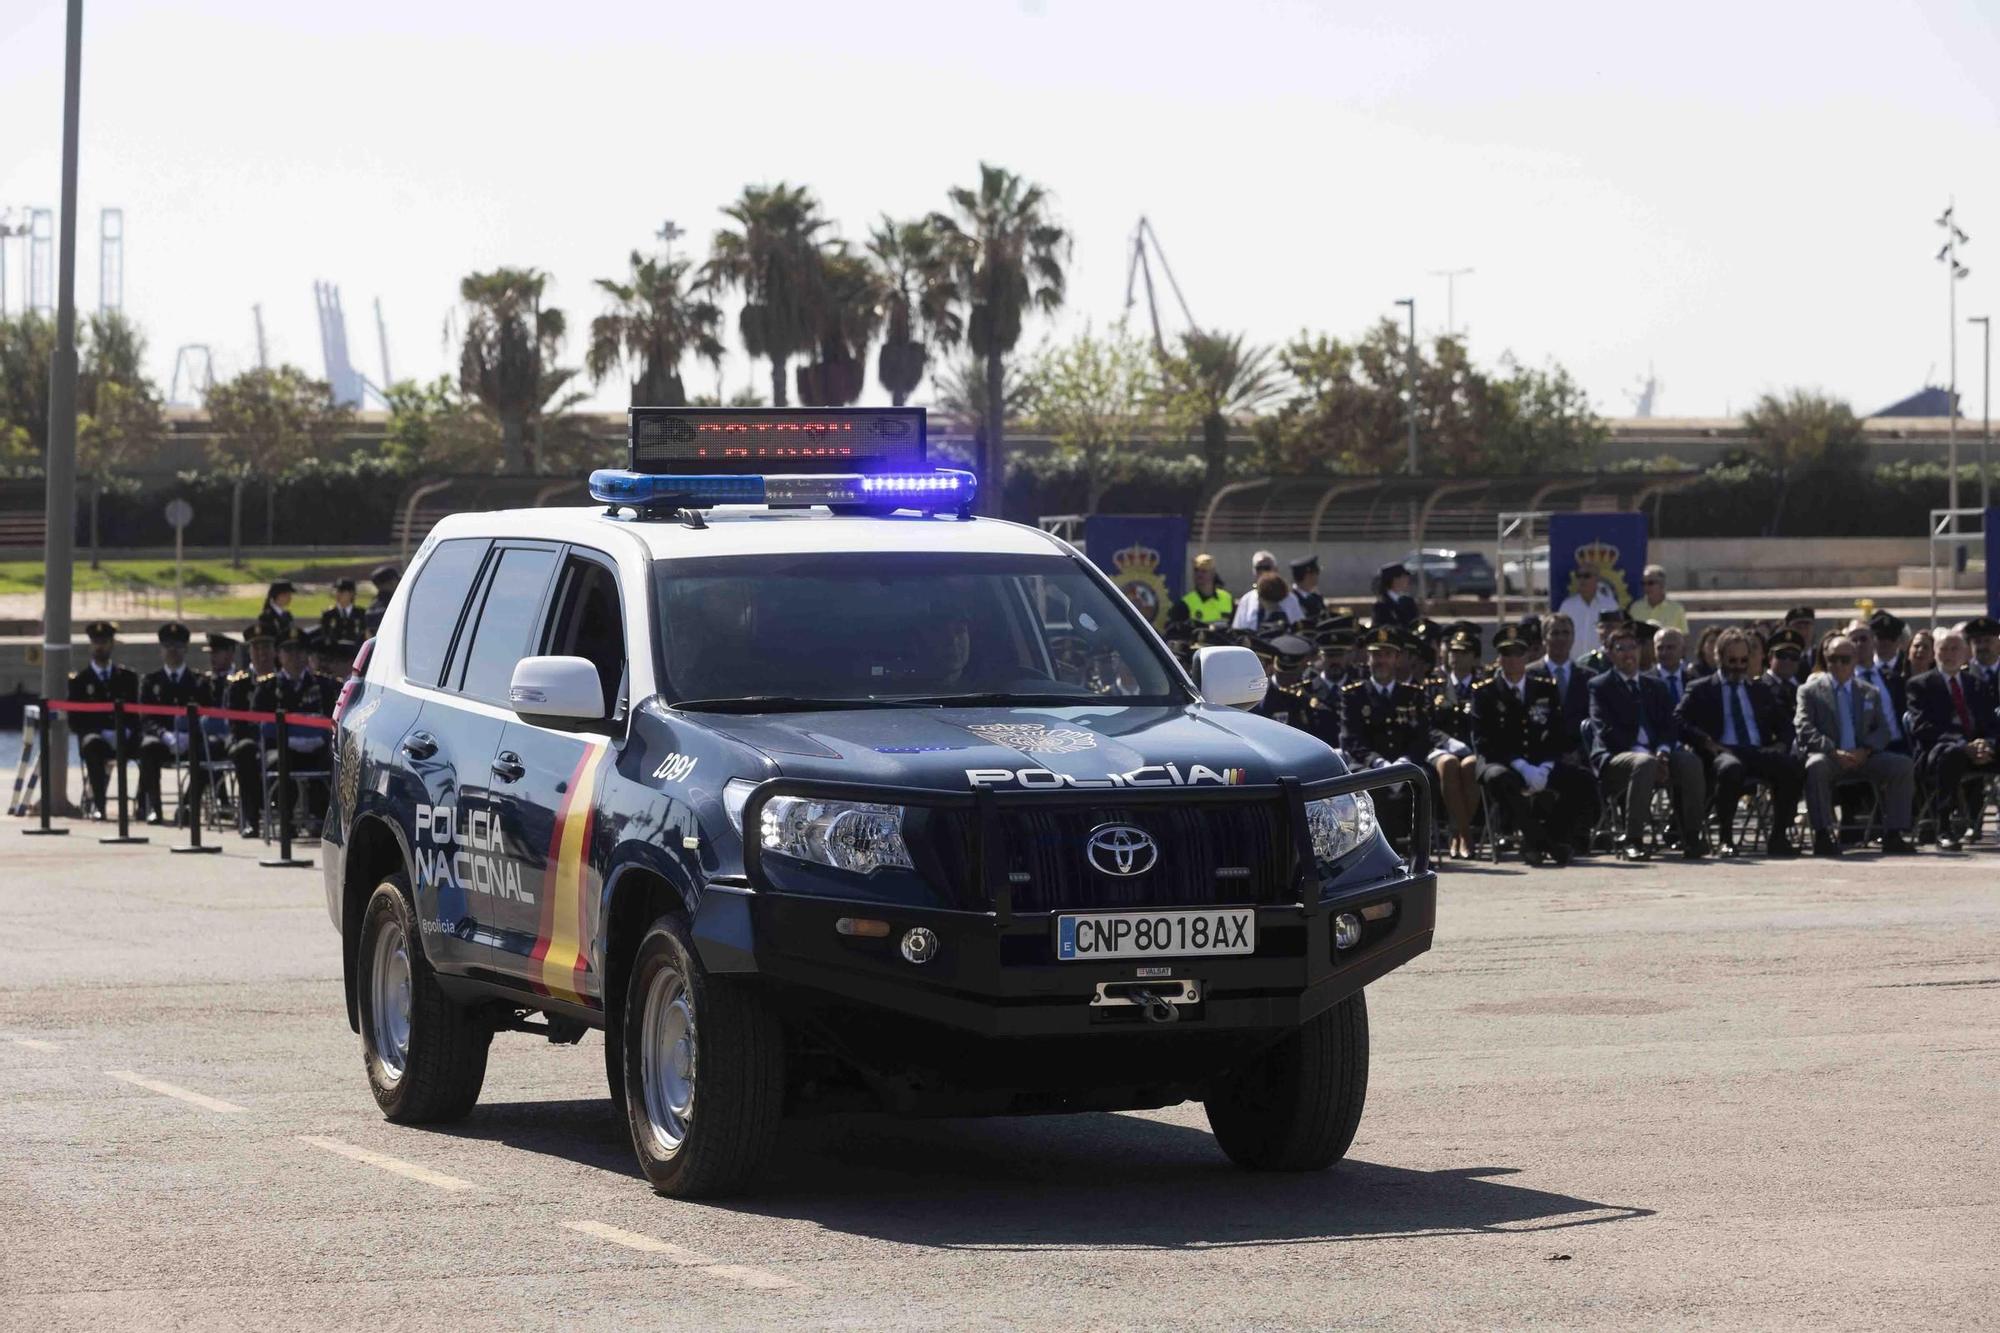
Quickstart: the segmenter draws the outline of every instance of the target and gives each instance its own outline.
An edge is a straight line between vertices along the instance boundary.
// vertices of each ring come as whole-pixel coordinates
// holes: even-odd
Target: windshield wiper
[[[744,713],[822,711],[927,706],[920,702],[897,699],[848,698],[824,698],[771,694],[689,700],[669,705],[680,711],[706,711]]]

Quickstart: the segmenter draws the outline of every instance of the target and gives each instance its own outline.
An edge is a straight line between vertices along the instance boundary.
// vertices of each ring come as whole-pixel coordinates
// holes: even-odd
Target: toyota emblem
[[[1105,824],[1092,830],[1087,841],[1086,850],[1088,861],[1099,871],[1111,876],[1128,877],[1144,874],[1153,867],[1158,857],[1158,847],[1153,837],[1143,830],[1127,824]]]

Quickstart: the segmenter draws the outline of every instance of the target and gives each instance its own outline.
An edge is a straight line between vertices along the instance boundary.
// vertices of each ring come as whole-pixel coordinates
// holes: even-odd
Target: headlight
[[[1377,831],[1375,808],[1370,796],[1364,792],[1305,802],[1307,821],[1316,860],[1323,867],[1337,861],[1371,840]]]
[[[781,796],[767,800],[760,813],[758,836],[762,850],[862,874],[885,868],[913,868],[902,832],[904,810],[902,806]],[[725,807],[740,829],[747,798],[756,785],[739,779],[727,785],[724,795]]]

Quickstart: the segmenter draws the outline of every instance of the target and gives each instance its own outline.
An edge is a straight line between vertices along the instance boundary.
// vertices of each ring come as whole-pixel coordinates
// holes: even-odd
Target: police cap
[[[86,638],[93,643],[115,640],[119,631],[115,623],[103,620],[90,622],[86,629]]]
[[[185,624],[177,621],[170,621],[160,626],[157,632],[159,644],[166,645],[172,644],[185,646],[190,642],[191,632]]]
[[[1406,645],[1405,637],[1397,627],[1386,623],[1372,628],[1362,640],[1364,646],[1371,652],[1380,649],[1402,650]]]
[[[1408,576],[1409,571],[1401,562],[1393,562],[1381,566],[1378,570],[1378,581],[1384,588],[1395,578]]]
[[[1787,622],[1799,620],[1811,621],[1815,619],[1815,610],[1809,606],[1800,605],[1790,609],[1785,612],[1782,619]]]
[[[1622,623],[1627,621],[1627,613],[1621,609],[1614,608],[1604,610],[1599,612],[1597,619],[1600,626],[1609,623]]]
[[[1868,626],[1872,634],[1877,638],[1894,640],[1902,638],[1905,628],[1904,621],[1885,609],[1878,609],[1868,618]]]
[[[297,628],[285,632],[277,638],[277,647],[281,650],[303,650],[306,646],[304,635]]]
[[[341,592],[352,593],[356,591],[356,581],[350,577],[342,577],[335,580],[333,588],[336,593]]]
[[[400,570],[396,565],[384,564],[375,568],[369,575],[370,581],[378,587],[385,582],[398,580],[400,576]]]
[[[233,650],[238,643],[225,633],[213,631],[207,633],[206,638],[207,648],[211,651]]]
[[[276,637],[275,629],[271,623],[260,618],[244,629],[244,643],[253,644],[259,642],[273,642]]]
[[[1630,621],[1630,628],[1638,643],[1643,645],[1652,643],[1663,626],[1654,621],[1641,619]]]
[[[1788,629],[1781,629],[1771,635],[1766,645],[1767,651],[1774,656],[1786,653],[1802,656],[1806,645],[1803,637],[1796,632]]]
[[[1302,666],[1313,651],[1313,645],[1306,639],[1293,633],[1284,633],[1273,636],[1265,641],[1269,653],[1274,656],[1280,668],[1292,668]]]
[[[1308,573],[1319,573],[1319,557],[1315,554],[1309,556],[1298,558],[1288,562],[1294,580]]]
[[[1964,626],[1964,632],[1968,637],[1977,638],[2000,636],[2000,621],[1990,616],[1983,615],[1967,621]]]
[[[1478,634],[1459,631],[1452,634],[1446,646],[1450,652],[1468,652],[1478,656],[1481,651],[1481,643]]]
[[[1512,651],[1527,651],[1531,644],[1523,634],[1520,626],[1513,624],[1502,624],[1496,630],[1494,636],[1494,646],[1499,653],[1506,653]]]
[[[283,594],[291,594],[297,591],[291,580],[279,579],[271,582],[267,591],[267,598],[274,598]]]

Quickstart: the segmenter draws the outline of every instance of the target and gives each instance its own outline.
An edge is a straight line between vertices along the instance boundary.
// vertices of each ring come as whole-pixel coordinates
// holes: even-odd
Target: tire
[[[783,1029],[764,996],[752,983],[707,975],[696,956],[685,922],[677,913],[660,916],[642,940],[629,972],[622,1026],[623,1102],[639,1165],[657,1194],[683,1199],[715,1197],[738,1191],[754,1176],[774,1146],[782,1117],[785,1086]]]
[[[485,1073],[492,1029],[444,996],[421,946],[408,879],[399,873],[382,881],[367,904],[357,945],[357,992],[365,1069],[375,1099],[386,1118],[395,1123],[435,1123],[462,1119],[476,1104]]]
[[[1204,1105],[1218,1145],[1235,1164],[1249,1170],[1306,1172],[1325,1169],[1340,1159],[1351,1145],[1363,1112],[1367,1085],[1369,1040],[1365,997],[1358,991],[1280,1041],[1250,1065],[1235,1071],[1226,1087],[1215,1089]]]

